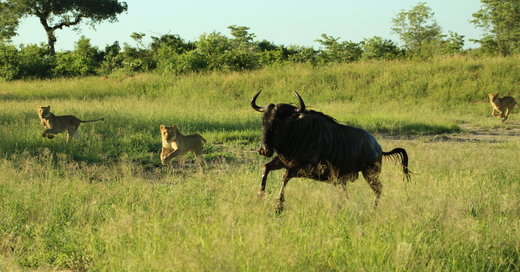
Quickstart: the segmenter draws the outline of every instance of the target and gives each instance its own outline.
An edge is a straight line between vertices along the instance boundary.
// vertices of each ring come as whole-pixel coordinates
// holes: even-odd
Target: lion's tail
[[[80,120],[81,123],[86,123],[100,121],[104,121],[104,118],[98,118],[100,119],[90,120],[84,120],[86,121]]]

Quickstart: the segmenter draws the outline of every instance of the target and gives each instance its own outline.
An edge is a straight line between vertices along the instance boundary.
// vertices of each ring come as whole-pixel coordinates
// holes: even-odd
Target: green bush
[[[87,76],[96,74],[96,70],[100,67],[101,59],[101,55],[98,49],[90,44],[90,40],[82,36],[76,43],[75,50],[70,52],[64,52],[56,54],[56,65],[54,68],[54,75],[59,76],[71,77],[76,76]]]
[[[17,48],[9,44],[0,43],[0,78],[7,80],[12,80],[17,78],[19,72],[20,66],[19,67],[20,61],[19,54]]]
[[[52,75],[51,71],[54,65],[55,58],[48,54],[48,50],[46,45],[31,45],[22,47],[19,53],[19,72],[17,78],[48,78]]]

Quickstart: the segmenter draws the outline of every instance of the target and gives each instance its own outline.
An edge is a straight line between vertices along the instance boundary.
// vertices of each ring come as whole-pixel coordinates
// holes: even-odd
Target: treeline
[[[201,35],[197,41],[187,41],[177,35],[171,34],[151,37],[151,43],[144,45],[143,40],[145,33],[135,33],[131,35],[137,46],[116,42],[101,49],[92,45],[87,37],[81,37],[76,43],[73,51],[55,52],[54,47],[56,40],[54,32],[60,25],[48,30],[48,44],[30,45],[17,47],[10,42],[10,37],[16,34],[17,21],[6,20],[10,10],[19,12],[19,16],[30,15],[34,8],[49,2],[33,0],[31,6],[20,0],[12,0],[0,5],[0,27],[0,79],[9,80],[38,78],[71,77],[95,75],[106,75],[120,71],[126,73],[146,72],[181,73],[216,71],[239,71],[256,69],[279,63],[308,63],[315,65],[377,60],[418,59],[423,60],[441,56],[467,54],[478,56],[485,55],[499,55],[506,56],[520,54],[520,7],[518,0],[482,0],[482,8],[474,14],[471,22],[487,31],[481,40],[473,40],[481,45],[478,49],[464,49],[464,36],[451,31],[444,33],[435,20],[433,11],[423,2],[408,10],[402,10],[392,20],[392,32],[398,34],[402,45],[398,46],[394,41],[375,36],[359,42],[346,41],[324,34],[317,41],[321,46],[317,49],[311,47],[278,45],[266,40],[255,40],[255,35],[249,32],[249,27],[229,25],[230,37],[217,32]],[[100,18],[112,18],[126,8],[126,4],[115,1],[114,5],[121,8],[107,14],[101,13]],[[92,16],[90,9],[82,10],[93,5],[79,1],[87,6],[79,11],[79,18]],[[67,13],[63,13],[61,19],[64,25],[72,25],[81,21],[68,22]],[[53,20],[38,13],[42,22]],[[77,6],[71,4],[63,9],[76,10]],[[47,8],[52,11],[55,6],[51,5]]]
[[[217,32],[202,35],[196,42],[187,41],[176,35],[169,34],[157,37],[151,37],[152,41],[147,46],[142,43],[145,34],[135,33],[131,35],[138,46],[132,46],[126,43],[122,45],[116,42],[101,49],[92,45],[87,37],[82,37],[76,42],[74,50],[49,54],[47,45],[43,44],[17,47],[11,44],[0,44],[0,77],[7,80],[31,78],[73,77],[95,75],[107,75],[117,71],[126,73],[149,72],[182,73],[212,71],[238,71],[255,69],[279,63],[309,63],[316,65],[372,60],[391,60],[411,57],[405,50],[398,47],[394,42],[377,36],[358,43],[347,41],[341,41],[337,38],[324,34],[317,40],[322,46],[321,50],[310,47],[277,45],[265,40],[258,41],[254,39],[255,35],[248,32],[248,28],[243,26],[230,26],[231,38]],[[463,54],[462,45],[446,40],[440,43],[425,45],[420,54],[413,56],[423,58],[443,54]]]

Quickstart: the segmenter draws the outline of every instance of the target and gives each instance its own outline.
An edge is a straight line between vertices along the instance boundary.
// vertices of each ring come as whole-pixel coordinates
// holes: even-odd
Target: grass
[[[507,141],[430,141],[434,134],[461,133],[463,124],[489,129],[517,126],[518,110],[513,112],[510,123],[503,124],[490,116],[485,94],[492,88],[510,89],[508,95],[519,96],[513,86],[518,83],[518,59],[503,58],[478,60],[454,58],[428,63],[365,63],[317,68],[305,66],[279,67],[246,73],[191,75],[181,77],[149,74],[123,80],[91,78],[65,80],[0,83],[0,96],[3,108],[0,120],[0,271],[303,271],[516,271],[520,269],[520,190],[518,166],[520,140],[515,136]],[[297,89],[311,108],[331,115],[342,123],[363,127],[376,135],[385,151],[398,146],[408,149],[413,175],[412,183],[403,182],[399,167],[390,160],[384,160],[382,179],[384,186],[380,208],[372,210],[373,193],[362,178],[349,185],[349,199],[343,199],[340,188],[304,179],[292,179],[286,190],[286,210],[279,216],[273,210],[283,171],[272,172],[264,199],[257,199],[262,164],[267,161],[254,152],[259,142],[261,122],[259,114],[249,108],[249,98],[259,89],[264,89],[258,103],[296,102],[290,90]],[[190,157],[181,159],[171,167],[159,167],[160,124],[177,124],[184,133],[200,132],[209,141],[204,150],[208,166],[201,172]],[[37,104],[50,105],[56,114],[73,114],[85,119],[104,117],[107,121],[80,125],[80,140],[67,144],[63,134],[50,141],[39,136],[42,129],[36,117]],[[412,140],[393,140],[387,135],[407,135]],[[460,90],[455,94],[448,92],[448,88]]]

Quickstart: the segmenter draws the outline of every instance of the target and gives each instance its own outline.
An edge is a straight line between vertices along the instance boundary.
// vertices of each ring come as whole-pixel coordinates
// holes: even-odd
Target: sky
[[[319,1],[303,0],[264,0],[260,1],[246,0],[194,0],[184,1],[162,0],[126,0],[128,11],[118,16],[118,22],[97,24],[94,30],[84,23],[77,32],[69,28],[56,31],[57,38],[56,51],[72,50],[76,41],[83,35],[90,39],[93,45],[102,48],[117,41],[135,46],[135,42],[129,36],[134,32],[145,33],[144,44],[148,44],[151,36],[159,37],[166,34],[176,34],[188,41],[196,41],[201,34],[215,32],[230,36],[228,26],[233,25],[250,27],[249,32],[255,34],[255,40],[267,40],[277,45],[291,45],[320,47],[316,40],[324,33],[344,41],[360,42],[365,38],[380,36],[400,44],[399,37],[391,32],[392,20],[401,10],[409,10],[421,2],[425,2],[434,12],[434,18],[445,33],[452,31],[465,36],[466,48],[478,47],[467,40],[481,38],[482,31],[469,22],[473,15],[481,6],[480,0],[323,0]],[[21,22],[17,36],[12,39],[15,44],[46,43],[47,39],[43,28],[35,17],[26,17]]]

